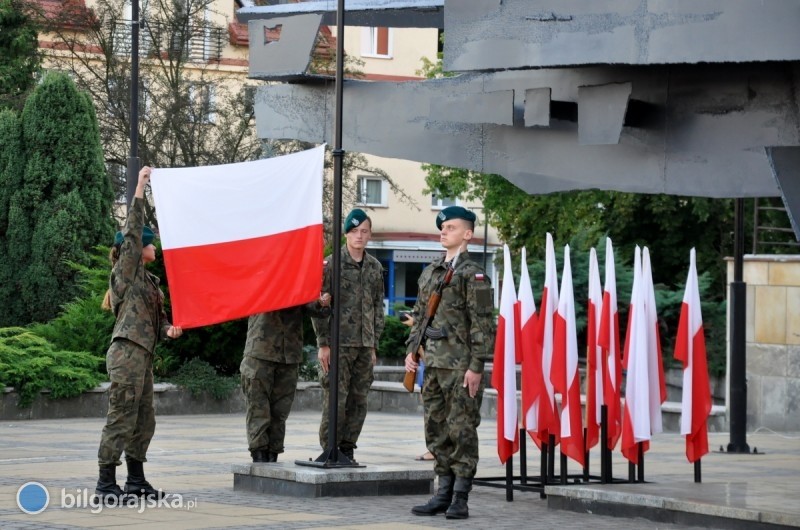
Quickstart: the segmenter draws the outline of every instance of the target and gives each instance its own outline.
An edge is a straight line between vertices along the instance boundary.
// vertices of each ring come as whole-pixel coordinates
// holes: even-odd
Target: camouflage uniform
[[[170,325],[163,308],[164,296],[159,287],[159,278],[147,272],[142,261],[142,233],[144,221],[143,199],[134,198],[127,218],[118,260],[112,270],[110,278],[111,305],[116,321],[106,361],[110,382],[107,422],[103,429],[98,454],[100,467],[121,464],[120,457],[124,449],[126,457],[145,463],[147,450],[153,436],[156,422],[153,404],[153,354],[157,341],[164,338]]]
[[[353,260],[344,244],[341,249],[341,303],[338,368],[339,386],[338,391],[337,444],[340,449],[354,450],[366,417],[368,392],[374,379],[372,359],[385,324],[383,300],[384,296],[383,269],[379,261],[365,252],[361,265]],[[322,374],[321,379],[323,390],[322,418],[319,433],[321,448],[327,448],[328,442],[329,401],[329,374]],[[319,347],[329,346],[331,318],[312,319]],[[324,263],[323,292],[332,292],[330,282],[332,271],[332,261],[330,255]]]
[[[476,472],[479,446],[477,430],[481,420],[480,409],[484,387],[483,381],[475,398],[469,398],[468,389],[463,386],[464,376],[468,369],[478,373],[483,373],[484,362],[492,358],[495,329],[491,286],[481,267],[463,253],[458,260],[455,272],[449,285],[444,288],[437,312],[431,325],[444,331],[447,337],[437,340],[428,339],[425,349],[425,370],[422,391],[427,447],[435,457],[434,470],[438,476],[453,475],[471,480]],[[424,270],[419,279],[419,295],[413,311],[415,323],[411,331],[411,336],[424,331],[419,329],[429,298],[445,274],[447,267],[443,255]]]
[[[303,361],[303,311],[319,316],[329,314],[329,308],[322,308],[317,301],[303,305],[251,316],[248,321],[248,330],[243,359],[240,366],[242,389],[247,405],[246,424],[249,451],[262,450],[277,454],[284,451],[285,424],[291,409],[297,385],[299,364]]]

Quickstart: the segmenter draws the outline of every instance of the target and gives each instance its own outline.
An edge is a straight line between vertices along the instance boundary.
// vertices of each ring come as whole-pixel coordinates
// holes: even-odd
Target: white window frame
[[[362,27],[362,32],[361,39],[362,49],[361,53],[362,57],[389,59],[393,58],[393,28],[387,28],[388,32],[387,39],[387,54],[378,54],[377,49],[378,27]]]
[[[453,204],[443,204],[443,200],[453,200],[449,197],[441,198],[435,193],[433,192],[431,202],[431,210],[441,210],[447,207],[455,205],[456,206],[461,206],[461,200],[457,197],[454,199]]]
[[[217,87],[214,84],[202,82],[196,82],[190,84],[188,88],[189,91],[188,96],[189,96],[190,106],[194,106],[196,102],[196,98],[205,98],[206,100],[199,108],[203,111],[203,105],[207,105],[206,112],[195,121],[201,123],[207,123],[211,124],[216,123],[216,91]]]
[[[362,206],[381,207],[388,207],[388,184],[386,180],[378,176],[370,175],[359,175],[357,179],[358,193],[357,203]],[[366,201],[367,195],[366,185],[367,181],[380,181],[380,202],[376,203]]]

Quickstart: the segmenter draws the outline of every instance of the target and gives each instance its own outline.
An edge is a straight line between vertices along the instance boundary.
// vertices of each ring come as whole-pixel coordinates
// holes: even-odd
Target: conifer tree
[[[13,271],[8,256],[8,246],[7,241],[10,197],[21,181],[24,167],[21,157],[21,148],[19,119],[16,113],[10,110],[0,110],[0,305],[4,306],[6,310],[0,312],[0,327],[9,325],[13,311],[12,303],[13,287],[12,283]]]
[[[36,26],[28,10],[30,6],[19,0],[0,0],[0,108],[13,108],[20,109],[28,92],[34,87],[41,68],[41,55],[38,48],[38,39]]]
[[[71,79],[63,74],[53,73],[48,75],[27,99],[21,118],[21,142],[24,165],[21,184],[12,192],[9,202],[7,239],[9,263],[13,269],[14,309],[11,313],[15,324],[25,324],[35,321],[43,322],[54,317],[64,303],[72,299],[76,293],[75,270],[66,261],[88,264],[90,249],[99,244],[109,244],[113,235],[113,225],[110,214],[113,197],[112,189],[105,169],[94,107],[86,94],[79,92]]]

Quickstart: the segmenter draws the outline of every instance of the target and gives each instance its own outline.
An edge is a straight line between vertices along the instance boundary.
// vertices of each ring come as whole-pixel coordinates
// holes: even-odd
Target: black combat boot
[[[446,512],[446,519],[465,519],[469,517],[468,504],[468,499],[472,486],[472,479],[461,477],[456,477],[454,488],[454,500]]]
[[[266,462],[271,463],[276,463],[278,458],[278,453],[270,451],[267,454]]]
[[[167,494],[161,489],[156,490],[145,478],[143,468],[143,462],[130,458],[126,457],[126,461],[128,473],[127,479],[125,485],[125,493],[142,497],[149,499],[159,499],[164,498]]]
[[[256,449],[258,450],[250,450],[251,455],[253,463],[269,462],[269,454],[267,450]]]
[[[99,476],[96,487],[95,494],[99,502],[106,505],[111,504],[119,504],[124,500],[125,492],[117,485],[115,475],[116,469],[116,465],[112,464],[99,467]]]
[[[438,489],[436,495],[431,498],[426,504],[422,505],[414,506],[411,511],[415,515],[431,516],[446,512],[450,506],[452,501],[454,486],[454,475],[440,475],[438,478]]]

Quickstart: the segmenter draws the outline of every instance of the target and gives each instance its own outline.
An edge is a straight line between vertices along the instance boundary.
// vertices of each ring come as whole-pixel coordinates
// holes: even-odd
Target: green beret
[[[142,234],[142,246],[144,247],[149,245],[154,241],[155,235],[152,229],[148,226],[144,226]],[[124,239],[122,232],[118,231],[115,236],[114,244],[118,246],[121,245]]]
[[[436,226],[440,231],[443,222],[454,219],[462,219],[474,223],[476,220],[476,216],[472,211],[460,206],[450,206],[440,211],[436,218]]]
[[[354,228],[358,227],[362,223],[368,218],[367,214],[363,210],[356,208],[351,211],[347,216],[343,226],[343,230],[345,234]]]

